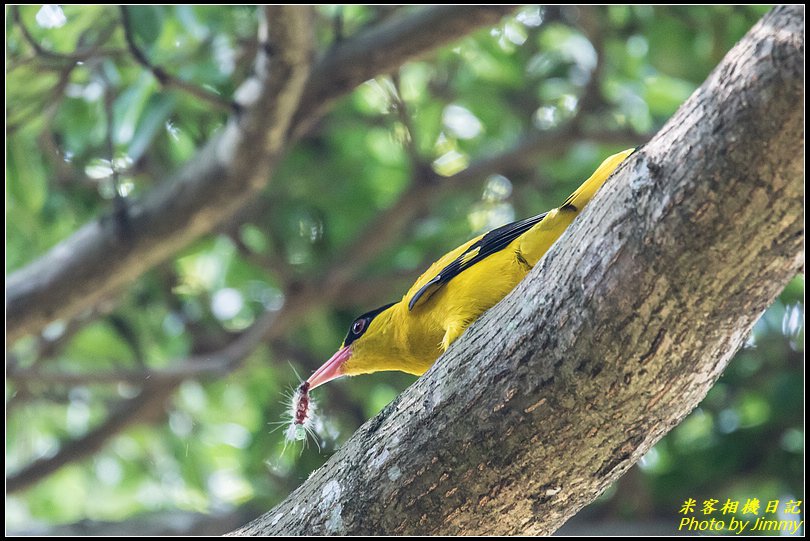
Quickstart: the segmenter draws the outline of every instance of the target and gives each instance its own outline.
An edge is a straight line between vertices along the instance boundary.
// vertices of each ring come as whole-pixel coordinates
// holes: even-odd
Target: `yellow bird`
[[[608,157],[598,168],[560,207],[539,215],[505,225],[473,239],[444,255],[424,272],[399,302],[392,303],[363,314],[354,320],[340,349],[307,380],[307,388],[312,389],[339,377],[391,370],[401,371],[416,375],[422,375],[448,347],[479,317],[498,302],[520,282],[560,236],[610,175],[635,149],[629,149]]]

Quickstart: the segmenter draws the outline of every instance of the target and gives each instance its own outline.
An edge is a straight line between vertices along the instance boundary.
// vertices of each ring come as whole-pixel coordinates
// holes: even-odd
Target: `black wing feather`
[[[549,213],[544,213],[539,215],[505,225],[488,232],[477,242],[471,245],[467,250],[441,270],[438,274],[417,291],[409,302],[409,310],[426,301],[439,289],[463,271],[476,263],[508,246],[511,242],[541,221]],[[477,249],[479,250],[473,257],[467,258],[466,256]]]

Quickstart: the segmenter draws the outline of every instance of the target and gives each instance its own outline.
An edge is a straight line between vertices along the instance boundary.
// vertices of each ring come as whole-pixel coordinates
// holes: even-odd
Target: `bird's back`
[[[405,324],[399,338],[408,354],[408,372],[419,374],[427,370],[441,353],[464,332],[466,328],[487,310],[496,304],[519,283],[559,237],[615,169],[634,149],[630,149],[607,158],[593,174],[558,208],[547,213],[511,224],[472,239],[444,255],[430,266],[416,281],[399,303]]]

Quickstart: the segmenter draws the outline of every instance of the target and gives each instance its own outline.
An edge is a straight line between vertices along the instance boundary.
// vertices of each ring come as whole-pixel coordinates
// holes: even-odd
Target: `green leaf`
[[[139,40],[138,45],[149,47],[156,41],[160,35],[163,23],[162,18],[162,12],[160,8],[155,6],[131,6],[127,8],[129,14],[130,24],[133,32]]]
[[[421,106],[414,116],[414,137],[418,145],[420,155],[426,158],[432,158],[435,154],[435,144],[443,125],[442,118],[443,120],[444,104],[434,100]]]
[[[130,142],[127,154],[133,161],[137,161],[150,147],[155,137],[164,126],[174,110],[176,99],[173,95],[167,94],[153,94],[149,98],[140,117],[134,134]]]
[[[682,79],[663,75],[648,77],[645,81],[645,88],[644,97],[649,107],[652,114],[667,117],[674,113],[677,109],[691,94],[695,90],[696,85]]]
[[[131,348],[106,321],[98,321],[84,328],[75,336],[66,349],[66,357],[75,359],[86,367],[98,367],[101,360],[109,360],[117,363],[130,361],[135,358]]]
[[[76,156],[82,156],[103,144],[106,131],[106,123],[103,108],[100,101],[89,102],[80,98],[67,98],[62,101],[56,116],[55,122],[59,129],[65,149]]]
[[[24,206],[30,211],[35,213],[41,211],[47,196],[47,184],[45,167],[42,162],[43,156],[34,142],[26,137],[16,137],[10,139],[8,145],[8,183],[11,207],[16,202]]]

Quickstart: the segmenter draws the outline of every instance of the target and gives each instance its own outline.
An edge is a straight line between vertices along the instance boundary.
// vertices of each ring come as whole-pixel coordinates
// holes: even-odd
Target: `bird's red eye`
[[[352,330],[353,334],[358,335],[364,331],[366,325],[366,321],[365,319],[361,319],[356,321],[352,324]]]

